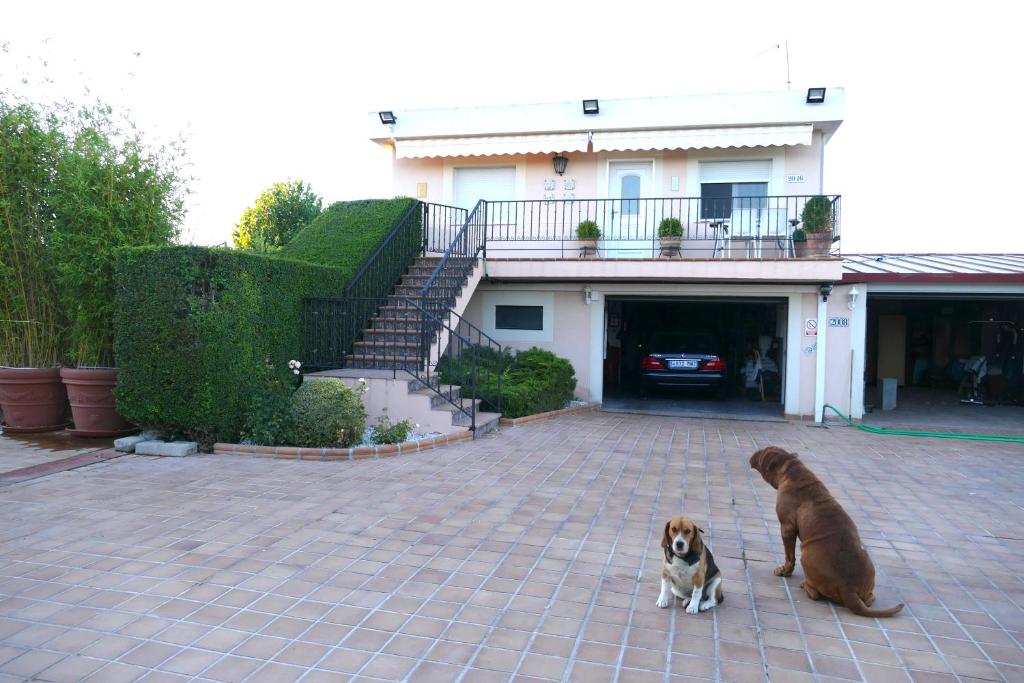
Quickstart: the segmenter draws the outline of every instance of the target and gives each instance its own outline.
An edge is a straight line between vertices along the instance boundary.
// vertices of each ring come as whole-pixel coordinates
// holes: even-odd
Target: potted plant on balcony
[[[596,256],[597,252],[597,244],[602,234],[596,222],[592,220],[583,220],[577,224],[576,235],[581,244],[581,257]]]
[[[64,319],[59,305],[49,244],[52,236],[52,213],[49,200],[53,193],[52,161],[57,155],[61,136],[44,125],[45,117],[28,105],[10,106],[0,102],[0,193],[5,208],[0,223],[0,403],[6,432],[40,432],[58,430],[67,424],[67,397],[59,376],[58,364],[64,331]]]
[[[683,227],[681,221],[677,218],[668,217],[662,220],[659,225],[658,232],[661,248],[661,255],[666,256],[681,255],[681,245],[683,234]]]
[[[805,234],[805,256],[813,256],[828,255],[833,239],[833,214],[832,205],[827,197],[819,195],[808,199],[801,213],[802,230]]]
[[[69,140],[55,164],[56,190],[50,200],[55,221],[50,249],[56,268],[56,281],[62,308],[68,316],[67,356],[73,366],[59,371],[71,404],[74,433],[85,436],[114,436],[132,432],[136,429],[118,414],[113,393],[118,377],[113,351],[114,283],[113,274],[115,252],[125,246],[166,246],[174,241],[182,211],[176,157],[166,150],[155,154],[136,136],[124,135],[112,121],[107,107],[81,111],[71,122]]]

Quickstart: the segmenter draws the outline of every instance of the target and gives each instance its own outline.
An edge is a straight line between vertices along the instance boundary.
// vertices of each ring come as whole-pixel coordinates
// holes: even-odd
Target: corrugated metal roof
[[[958,281],[1015,282],[1024,281],[1024,254],[843,254],[844,281],[933,281],[937,282]]]

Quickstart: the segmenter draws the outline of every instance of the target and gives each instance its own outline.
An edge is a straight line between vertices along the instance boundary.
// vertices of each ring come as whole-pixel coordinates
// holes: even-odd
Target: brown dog
[[[777,447],[769,447],[753,453],[749,462],[778,493],[776,505],[785,552],[785,563],[775,569],[775,575],[787,577],[792,574],[795,564],[795,544],[798,537],[801,542],[801,564],[806,578],[801,586],[813,601],[823,597],[845,606],[858,615],[870,617],[891,617],[904,608],[902,604],[883,610],[868,610],[874,599],[875,570],[866,550],[862,546],[857,529],[853,521],[824,485],[795,455]]]

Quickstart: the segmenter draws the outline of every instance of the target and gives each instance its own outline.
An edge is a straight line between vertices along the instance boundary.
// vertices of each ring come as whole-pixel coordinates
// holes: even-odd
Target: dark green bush
[[[658,236],[661,238],[677,238],[681,237],[683,233],[683,229],[681,221],[676,218],[665,218],[660,222],[658,230]]]
[[[254,397],[271,394],[292,381],[287,361],[302,358],[303,297],[337,295],[346,281],[340,270],[277,257],[225,249],[176,246],[128,248],[119,251],[115,269],[115,353],[120,372],[116,396],[119,413],[142,426],[186,433],[207,448],[216,440],[237,442],[253,409]]]
[[[253,396],[241,435],[242,439],[251,444],[267,446],[279,446],[292,445],[295,439],[295,425],[291,410],[291,391],[273,390],[266,394],[257,394]]]
[[[388,200],[364,200],[336,203],[331,205],[293,238],[279,253],[286,257],[341,269],[347,278],[351,277],[374,252],[382,239],[400,220],[415,203],[415,199],[401,197]]]
[[[331,379],[315,379],[304,383],[291,397],[291,416],[294,426],[294,446],[317,448],[331,447],[348,447],[361,440],[365,427],[366,413],[358,393],[340,381]]]
[[[801,213],[802,228],[808,233],[821,233],[832,232],[833,226],[832,205],[827,197],[818,195],[808,199]]]
[[[477,386],[476,397],[482,400],[482,410],[497,411],[500,366],[500,379],[501,413],[507,418],[515,418],[564,408],[574,397],[576,382],[573,366],[568,360],[536,347],[523,351],[515,352],[505,349],[501,357],[492,349],[476,347],[480,361],[477,373]],[[446,356],[439,365],[442,382],[461,386],[466,396],[470,395],[472,365],[465,356],[460,359],[452,359]]]
[[[596,222],[592,220],[585,220],[578,223],[577,230],[576,230],[578,238],[582,240],[595,240],[600,238],[602,234]]]

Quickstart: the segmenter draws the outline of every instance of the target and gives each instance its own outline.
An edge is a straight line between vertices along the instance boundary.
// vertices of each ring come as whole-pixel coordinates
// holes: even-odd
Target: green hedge
[[[388,200],[364,200],[334,203],[294,237],[280,252],[282,256],[341,269],[348,278],[354,275],[376,249],[382,239],[399,221],[415,203],[416,199],[401,197]]]
[[[341,270],[273,256],[223,249],[176,246],[120,249],[116,260],[115,355],[120,372],[116,396],[119,413],[141,425],[186,435],[208,447],[216,440],[237,441],[257,397],[284,390],[290,380],[287,361],[301,358],[303,297],[338,295],[347,278]]]
[[[569,401],[573,400],[576,383],[574,369],[569,360],[557,356],[551,352],[535,347],[528,350],[516,352],[506,349],[501,358],[501,412],[504,417],[516,418],[564,408]],[[489,411],[497,411],[499,355],[489,348],[477,347],[480,363],[477,372],[477,385],[476,398],[482,399],[481,409]],[[464,355],[459,359],[452,361],[447,355],[439,365],[442,382],[459,386],[467,397],[471,394],[470,387],[471,364]]]

